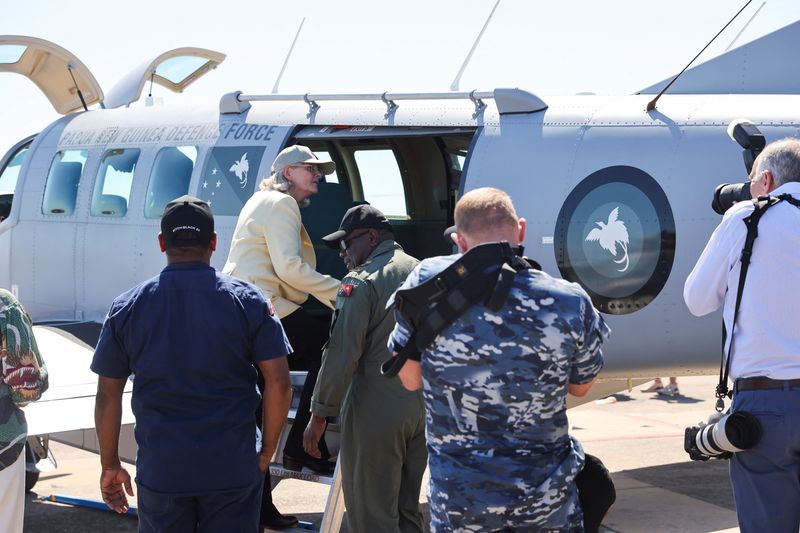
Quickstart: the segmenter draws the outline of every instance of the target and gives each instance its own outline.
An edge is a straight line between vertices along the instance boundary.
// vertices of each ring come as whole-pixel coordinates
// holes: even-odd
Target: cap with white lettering
[[[214,219],[209,205],[205,202],[187,194],[169,202],[166,206],[161,221],[161,232],[167,247],[208,246],[212,239],[214,232]]]

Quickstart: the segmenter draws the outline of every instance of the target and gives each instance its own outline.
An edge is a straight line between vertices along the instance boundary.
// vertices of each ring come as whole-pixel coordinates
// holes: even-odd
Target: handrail
[[[315,94],[311,93],[282,95],[278,94],[254,95],[239,94],[238,101],[280,101],[287,100],[336,101],[369,100],[408,100],[469,99],[473,96],[480,99],[494,99],[494,91],[485,91],[481,92],[473,91],[471,92],[440,92],[418,93],[391,93],[387,92],[381,93],[329,94]]]
[[[448,100],[469,99],[475,106],[474,119],[485,108],[484,99],[495,99],[499,113],[528,113],[546,109],[547,105],[540,99],[531,93],[517,89],[496,89],[492,91],[397,93],[366,93],[344,94],[322,93],[245,95],[239,91],[224,95],[220,103],[221,113],[241,113],[250,108],[249,102],[262,101],[304,101],[309,105],[309,118],[320,108],[318,101],[364,101],[371,100],[382,101],[387,107],[386,119],[398,109],[397,101],[410,100]]]

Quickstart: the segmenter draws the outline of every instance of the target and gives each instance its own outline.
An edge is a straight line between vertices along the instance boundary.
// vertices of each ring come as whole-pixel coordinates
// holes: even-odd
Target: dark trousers
[[[585,533],[597,533],[605,515],[616,500],[616,493],[614,484],[610,474],[603,463],[595,456],[585,453],[585,466],[575,479],[579,492],[579,498],[583,512]]]
[[[762,436],[758,443],[749,450],[734,453],[730,463],[730,472],[740,531],[746,533],[767,531],[778,533],[797,532],[800,525],[800,388],[791,388],[786,384],[783,389],[738,391],[734,394],[732,412],[744,411],[753,414],[761,424]]]
[[[297,412],[283,451],[294,457],[303,457],[303,433],[310,419],[311,400],[321,364],[322,349],[329,336],[328,322],[324,319],[314,317],[302,309],[298,309],[280,320],[294,351],[289,357],[290,370],[306,370],[308,374],[300,398]],[[264,518],[277,515],[278,511],[273,504],[271,494],[271,477],[267,471],[262,498],[261,511],[262,523]],[[323,458],[329,458],[330,454],[325,443],[323,434],[319,446]],[[258,425],[261,426],[262,420],[260,405],[257,414]],[[259,375],[259,390],[263,393],[263,378]]]
[[[205,495],[189,496],[176,496],[150,490],[137,483],[138,501],[139,533],[188,533],[201,532],[214,533],[222,531],[241,533],[254,533],[258,531],[258,501],[262,491],[262,484],[259,482],[246,489]]]
[[[289,358],[290,370],[306,370],[308,374],[302,390],[294,422],[290,430],[283,452],[294,457],[300,457],[304,453],[303,444],[303,433],[310,419],[310,409],[313,392],[321,365],[322,350],[329,337],[329,326],[327,322],[311,315],[302,309],[298,309],[280,320],[294,351]],[[323,458],[328,459],[329,455],[323,434],[319,446]]]

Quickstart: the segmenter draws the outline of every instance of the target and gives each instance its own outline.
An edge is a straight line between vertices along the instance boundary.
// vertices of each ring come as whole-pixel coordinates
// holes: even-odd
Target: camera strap
[[[730,343],[728,344],[727,357],[723,346],[723,350],[720,368],[719,382],[716,388],[716,394],[717,400],[715,408],[720,413],[724,410],[724,397],[731,398],[732,394],[727,386],[731,360],[732,349],[734,340],[734,331],[737,320],[747,273],[751,261],[753,245],[758,235],[758,223],[768,209],[781,201],[785,201],[800,209],[800,202],[786,193],[775,197],[767,195],[752,200],[754,207],[753,213],[743,219],[747,229],[747,233],[740,260],[741,266],[733,319],[730,334]]]
[[[507,242],[497,242],[476,246],[434,277],[415,287],[396,291],[395,305],[402,316],[408,321],[412,331],[410,338],[397,355],[383,363],[381,371],[385,377],[394,377],[408,359],[420,361],[422,352],[432,343],[438,334],[474,305],[482,301],[492,311],[499,311],[504,305],[512,286],[516,273],[522,270],[533,268],[529,262],[517,255]]]

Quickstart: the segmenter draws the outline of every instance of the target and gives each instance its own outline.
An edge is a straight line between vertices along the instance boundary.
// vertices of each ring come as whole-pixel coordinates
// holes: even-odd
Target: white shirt
[[[730,375],[731,379],[759,376],[782,380],[800,378],[800,210],[787,202],[780,202],[765,213],[758,224],[758,236],[754,244],[751,262],[747,275],[735,331]],[[737,203],[729,209],[715,230],[685,284],[684,299],[690,311],[698,317],[715,311],[724,303],[723,315],[726,331],[730,332],[735,306],[741,264],[740,259],[747,231],[743,219],[754,211],[754,205],[750,201]],[[788,193],[796,198],[800,197],[800,182],[790,182],[773,190],[772,196]]]

